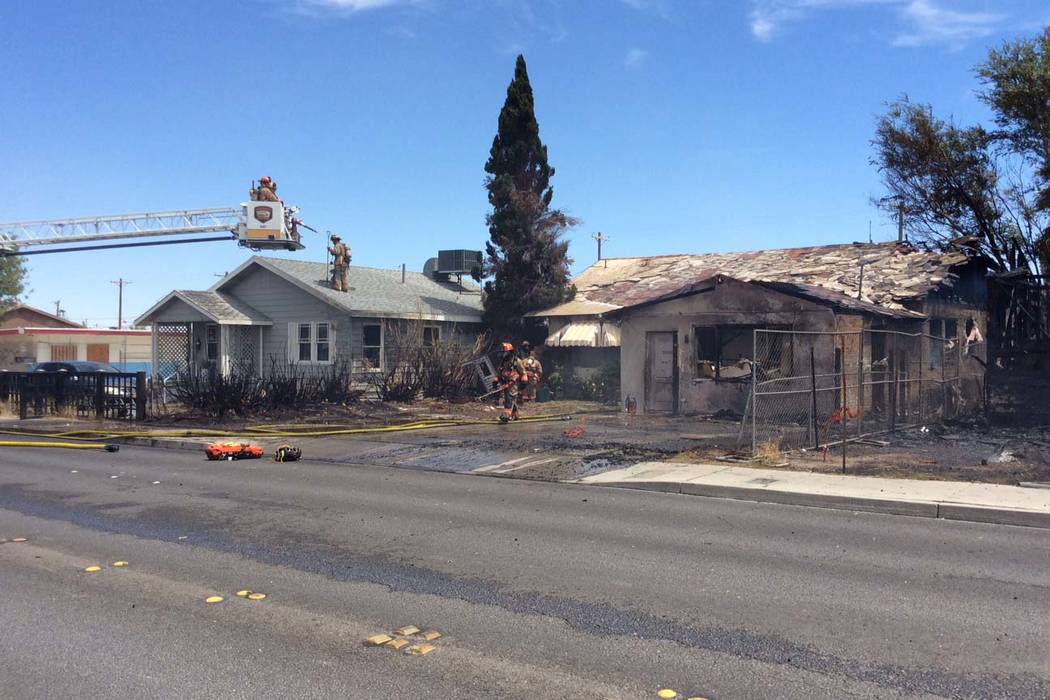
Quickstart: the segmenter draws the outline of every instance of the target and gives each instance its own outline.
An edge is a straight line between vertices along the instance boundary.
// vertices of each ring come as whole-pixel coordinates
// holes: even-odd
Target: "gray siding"
[[[283,364],[287,363],[288,323],[327,321],[334,324],[335,344],[333,361],[338,362],[351,357],[352,324],[349,315],[316,298],[294,285],[265,270],[256,267],[242,274],[238,280],[223,288],[224,292],[244,302],[269,318],[274,324],[263,329],[263,369],[268,369],[272,358]]]
[[[274,357],[278,363],[287,364],[288,323],[327,321],[334,324],[335,342],[333,361],[337,363],[353,360],[356,366],[363,354],[363,329],[366,324],[381,323],[382,319],[371,317],[355,317],[326,303],[265,269],[257,267],[246,271],[236,280],[223,288],[223,292],[247,304],[273,321],[273,326],[263,328],[263,370],[267,370]],[[481,324],[469,324],[425,321],[425,325],[438,325],[442,327],[442,338],[446,340],[454,339],[461,343],[472,343],[482,329]],[[387,320],[384,324],[384,347],[389,350],[395,332],[390,328],[395,324],[407,325],[414,322]],[[304,364],[303,369],[312,367]]]

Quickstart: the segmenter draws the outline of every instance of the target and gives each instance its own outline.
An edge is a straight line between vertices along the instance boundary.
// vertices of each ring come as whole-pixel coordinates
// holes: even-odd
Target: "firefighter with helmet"
[[[333,271],[332,288],[338,291],[345,292],[349,292],[348,279],[348,270],[351,257],[351,252],[349,247],[341,241],[341,237],[337,234],[332,234],[330,238],[332,245],[328,248],[328,252],[333,256]]]
[[[523,361],[515,352],[513,344],[504,341],[501,345],[502,355],[494,384],[500,388],[503,408],[500,418],[500,423],[506,423],[518,419],[519,386],[528,382],[529,377]]]
[[[537,399],[537,394],[543,371],[540,361],[528,340],[524,340],[520,346],[521,350],[520,355],[527,374],[527,382],[524,384],[521,397],[523,401],[533,401]]]
[[[271,177],[267,175],[261,178],[257,189],[253,191],[253,195],[252,199],[258,201],[264,201],[279,202],[280,200],[277,194],[277,186]]]

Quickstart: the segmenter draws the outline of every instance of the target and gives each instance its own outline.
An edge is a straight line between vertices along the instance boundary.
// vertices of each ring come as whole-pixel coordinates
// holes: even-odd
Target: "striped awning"
[[[600,323],[596,321],[579,321],[568,324],[547,338],[546,345],[553,347],[620,347],[620,330],[618,325],[611,323]]]

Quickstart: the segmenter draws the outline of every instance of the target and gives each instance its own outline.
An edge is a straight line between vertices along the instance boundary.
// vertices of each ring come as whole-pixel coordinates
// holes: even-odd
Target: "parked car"
[[[34,374],[68,375],[69,379],[65,380],[67,389],[71,391],[68,398],[82,411],[91,411],[95,401],[95,385],[92,379],[82,379],[81,375],[96,375],[100,373],[107,375],[121,375],[119,370],[104,363],[85,361],[50,361],[37,364],[33,370]],[[106,408],[118,417],[135,416],[135,398],[133,385],[123,377],[115,376],[111,378],[104,378],[104,388]]]
[[[60,362],[46,362],[40,363],[34,368],[33,372],[56,372],[79,373],[95,373],[99,372],[116,373],[120,371],[109,365],[97,362],[81,361],[62,361]]]

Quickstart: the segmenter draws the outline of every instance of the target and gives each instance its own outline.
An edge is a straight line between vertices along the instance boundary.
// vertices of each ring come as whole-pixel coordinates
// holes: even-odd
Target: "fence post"
[[[147,395],[145,371],[140,371],[136,373],[136,390],[135,399],[136,419],[141,421],[145,419],[146,415]]]
[[[858,343],[857,382],[857,438],[861,437],[863,433],[864,399],[863,374],[864,338],[864,331],[862,330],[858,335]]]
[[[817,395],[815,365],[815,349],[811,344],[810,351],[811,379],[811,424],[813,432],[814,450],[818,450],[820,445],[817,410]]]
[[[105,382],[103,372],[95,372],[95,412],[96,418],[103,418],[105,414]]]
[[[758,408],[757,389],[758,338],[758,331],[756,328],[753,332],[752,380],[752,449],[751,453],[753,458],[755,454],[757,446],[757,412]]]
[[[944,421],[948,420],[948,385],[944,370],[944,338],[941,338],[941,420]]]
[[[846,386],[845,353],[845,336],[840,334],[840,347],[841,359],[840,364],[840,375],[841,397],[839,417],[840,417],[842,445],[842,473],[846,474],[846,445],[847,433],[846,422],[847,408],[846,401],[847,397]]]
[[[919,403],[918,410],[919,424],[924,423],[924,366],[926,362],[926,352],[925,354],[926,339],[924,335],[919,334],[919,375],[918,379],[919,387]]]
[[[887,368],[887,375],[891,372],[890,367],[892,367],[892,383],[890,383],[888,392],[890,396],[889,406],[890,410],[890,432],[895,431],[896,427],[897,407],[897,372],[898,368],[897,357],[897,336],[895,332],[891,337],[893,339],[892,348],[889,355],[889,365]]]

